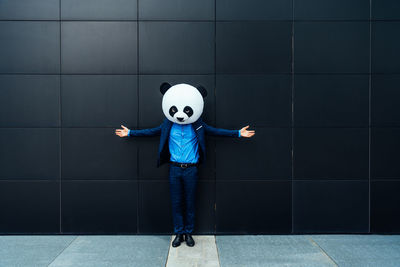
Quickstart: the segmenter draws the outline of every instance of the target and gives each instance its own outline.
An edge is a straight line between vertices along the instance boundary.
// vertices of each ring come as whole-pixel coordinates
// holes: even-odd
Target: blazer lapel
[[[199,131],[202,127],[202,121],[200,117],[198,120],[193,123],[192,124],[193,128],[197,135],[198,135]]]
[[[165,133],[166,131],[168,137],[169,133],[169,132],[172,126],[172,122],[170,120],[166,119],[165,128]]]
[[[172,126],[172,122],[167,119],[165,119],[163,125],[162,125],[160,141],[159,150],[161,152],[169,136],[169,133]]]
[[[202,120],[200,117],[196,122],[193,123],[193,127],[198,139],[200,145],[203,151],[205,150],[204,132]]]

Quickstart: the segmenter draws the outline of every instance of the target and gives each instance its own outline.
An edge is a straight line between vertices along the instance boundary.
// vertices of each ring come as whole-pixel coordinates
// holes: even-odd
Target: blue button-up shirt
[[[170,131],[169,140],[169,150],[171,155],[170,160],[175,162],[184,163],[197,163],[199,158],[199,153],[198,149],[199,149],[198,143],[197,136],[191,124],[187,124],[181,125],[182,124],[173,123]]]

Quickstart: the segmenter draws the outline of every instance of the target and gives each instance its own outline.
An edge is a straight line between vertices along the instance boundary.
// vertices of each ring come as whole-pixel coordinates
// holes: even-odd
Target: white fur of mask
[[[162,109],[165,116],[171,121],[175,123],[182,124],[189,124],[194,122],[198,120],[201,115],[203,111],[204,103],[203,97],[196,87],[187,84],[178,84],[171,87],[167,90],[163,96],[162,103]]]

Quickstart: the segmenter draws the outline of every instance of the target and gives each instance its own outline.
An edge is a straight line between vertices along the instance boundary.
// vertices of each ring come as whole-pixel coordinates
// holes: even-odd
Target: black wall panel
[[[59,202],[60,196],[59,185],[59,181],[0,181],[0,211],[2,215],[0,222],[0,234],[19,234],[23,233],[28,234],[50,234],[59,233],[60,229],[60,207]]]
[[[71,73],[122,74],[132,74],[137,72],[137,22],[91,22],[63,21],[61,25],[62,38],[61,39],[61,65],[62,73]]]
[[[137,75],[62,75],[61,78],[62,123],[64,127],[111,127],[120,124],[127,126],[135,126],[137,123],[138,104],[137,79]]]
[[[291,181],[217,181],[216,186],[216,221],[217,233],[255,233],[287,233],[291,231]]]
[[[372,72],[377,73],[400,73],[400,64],[398,63],[400,59],[400,52],[398,48],[400,45],[400,21],[376,21],[372,23],[372,54],[371,52],[372,60]]]
[[[216,22],[216,54],[216,67],[217,73],[233,73],[237,74],[242,73],[289,73],[291,60],[291,38],[292,24],[287,21],[282,22]]]
[[[57,75],[0,75],[0,127],[60,127],[59,115],[60,103],[59,104],[60,92],[60,77]]]
[[[396,0],[373,0],[372,3],[372,9],[371,7],[372,15],[372,19],[383,20],[399,20],[400,18],[400,2]]]
[[[170,232],[173,227],[172,209],[171,207],[169,185],[168,180],[160,180],[156,181],[139,181],[139,209],[138,213],[139,217],[139,226],[138,233],[142,234],[147,233],[163,233]]]
[[[371,231],[378,233],[398,233],[400,230],[400,205],[398,205],[400,198],[399,189],[400,191],[400,181],[396,180],[397,181],[375,181],[371,182]]]
[[[15,1],[11,0],[0,0],[0,19],[3,20],[59,20],[59,0],[37,0],[33,1],[29,0],[21,0]]]
[[[204,0],[200,1],[194,0],[149,0],[141,1],[139,0],[139,19],[142,20],[214,20],[215,15],[215,4],[214,0]]]
[[[60,178],[59,173],[59,163],[60,129],[54,128],[0,128],[0,158],[1,166],[0,179],[9,180],[33,180],[42,179],[57,180]]]
[[[289,127],[291,124],[291,79],[290,75],[217,75],[216,84],[217,127],[234,127],[245,126],[249,124],[252,126],[276,126]],[[260,99],[263,99],[263,103],[260,103]]]
[[[258,133],[251,139],[207,137],[207,161],[200,168],[197,194],[196,233],[400,233],[399,223],[400,157],[400,115],[398,105],[400,94],[400,5],[398,0],[132,0],[0,0],[0,211],[3,218],[0,222],[0,233],[112,233],[147,234],[173,232],[167,165],[156,167],[159,137],[121,139],[113,133],[122,124],[133,130],[159,126],[164,118],[159,87],[162,82],[202,85],[208,90],[203,118],[208,125],[238,130],[247,124]]]
[[[268,1],[262,0],[249,0],[245,1],[239,0],[216,0],[216,6],[217,10],[216,11],[217,20],[288,20],[292,19],[292,0],[272,0]]]
[[[62,131],[62,179],[69,179],[137,179],[137,145],[134,141],[127,138],[123,139],[114,138],[114,129],[110,128],[64,128]]]
[[[291,128],[272,128],[256,127],[256,134],[251,140],[241,139],[232,139],[220,138],[216,139],[216,176],[217,180],[237,180],[258,179],[262,180],[267,179],[277,179],[290,180],[291,174]]]
[[[215,31],[213,22],[163,22],[143,21],[139,23],[139,72],[149,74],[210,74],[214,72],[214,39]]]
[[[295,75],[294,79],[294,122],[295,126],[304,127],[362,127],[367,127],[369,122],[369,75]]]
[[[400,100],[400,92],[399,88],[400,80],[400,75],[372,75],[371,80],[371,122],[373,126],[387,126],[396,127],[400,126],[400,110],[398,104]]]
[[[61,19],[66,20],[133,20],[137,19],[137,0],[62,0],[61,3]]]
[[[369,224],[368,219],[369,215],[368,194],[368,181],[294,181],[293,210],[294,232],[299,233],[318,233],[322,232],[327,233],[366,233],[369,229]]]
[[[61,193],[62,195],[61,209],[62,209],[61,225],[63,233],[137,233],[137,185],[137,181],[62,181]]]
[[[294,133],[294,179],[353,179],[368,180],[368,128],[295,128]]]
[[[399,179],[400,175],[400,156],[399,152],[400,146],[400,128],[384,127],[386,128],[372,128],[371,133],[371,179]]]
[[[369,52],[370,48],[369,39],[369,22],[341,22],[298,22],[294,24],[294,68],[295,72],[304,73],[369,73]]]
[[[60,60],[59,56],[60,50],[60,32],[59,23],[55,21],[34,21],[29,22],[25,21],[0,21],[0,73],[34,73],[36,74],[59,73],[60,67]]]
[[[295,10],[294,18],[301,20],[368,20],[370,16],[370,0],[293,0],[295,5],[294,12]]]

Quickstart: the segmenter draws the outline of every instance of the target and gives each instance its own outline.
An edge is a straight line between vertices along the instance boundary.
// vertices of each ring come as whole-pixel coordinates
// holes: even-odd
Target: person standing
[[[174,229],[175,238],[172,243],[173,248],[178,246],[185,240],[187,245],[192,247],[195,243],[192,234],[194,230],[195,216],[195,196],[198,178],[198,165],[202,163],[206,158],[205,141],[205,135],[223,136],[230,137],[242,137],[249,138],[255,135],[255,130],[248,130],[249,124],[239,130],[230,130],[219,128],[215,128],[206,124],[200,117],[203,110],[203,99],[206,95],[205,89],[201,87],[197,88],[187,84],[180,84],[172,86],[164,82],[159,89],[163,95],[163,111],[166,116],[162,124],[154,128],[137,130],[133,130],[121,125],[122,129],[116,129],[114,133],[120,137],[161,136],[158,152],[157,167],[165,163],[169,163],[169,180]],[[183,208],[184,204],[186,208],[184,215]]]

